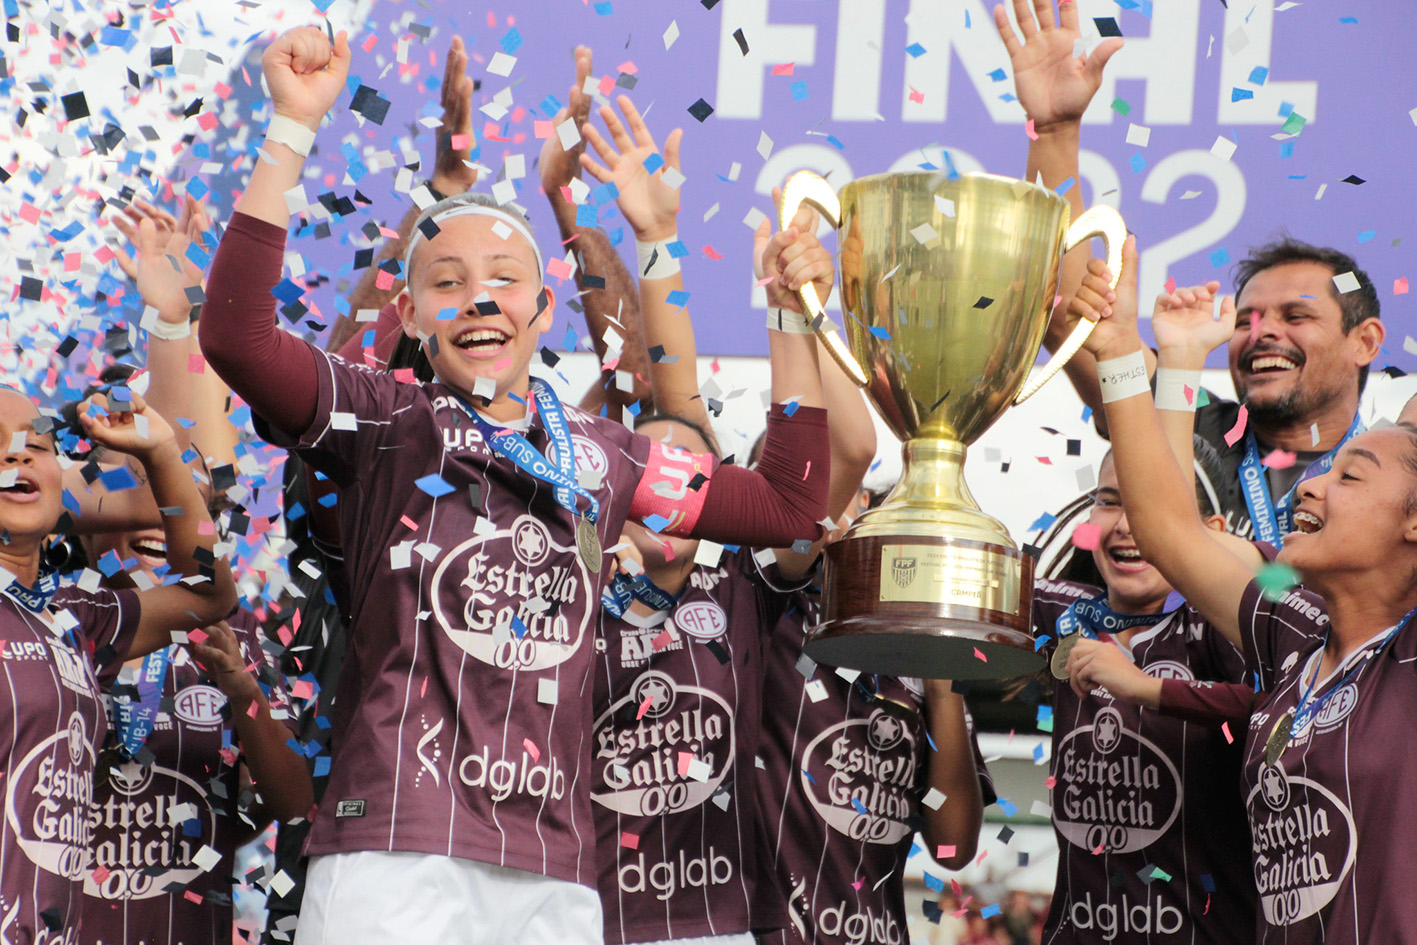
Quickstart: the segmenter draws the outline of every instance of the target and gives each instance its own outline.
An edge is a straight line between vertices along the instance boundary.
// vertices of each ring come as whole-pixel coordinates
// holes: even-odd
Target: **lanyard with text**
[[[114,698],[114,725],[120,741],[123,758],[132,760],[142,748],[154,728],[161,703],[163,686],[170,660],[170,647],[146,655],[140,668],[136,686],[137,698]]]
[[[595,527],[601,506],[593,494],[578,483],[575,477],[574,446],[560,401],[549,385],[539,379],[531,379],[529,393],[534,401],[554,450],[557,461],[554,465],[520,433],[506,428],[496,428],[468,405],[462,404],[492,449],[532,476],[553,486],[556,501],[577,520],[576,537],[580,552],[587,566],[595,573],[600,572],[602,553]],[[576,497],[585,499],[589,507],[582,514],[578,509]]]
[[[3,591],[23,607],[33,613],[39,614],[45,611],[59,586],[59,575],[57,569],[49,568],[42,564],[33,588],[22,583],[18,577],[13,577]]]
[[[1365,429],[1360,419],[1356,414],[1353,422],[1341,441],[1331,450],[1308,465],[1295,483],[1276,504],[1272,500],[1257,441],[1252,430],[1247,430],[1245,435],[1246,447],[1239,469],[1242,489],[1252,524],[1254,538],[1282,548],[1283,537],[1291,530],[1291,502],[1298,485],[1308,479],[1327,472],[1331,467],[1336,453],[1353,437]]]
[[[621,618],[629,607],[632,600],[638,600],[658,612],[667,612],[673,609],[679,600],[679,596],[670,593],[652,582],[647,575],[630,576],[622,572],[617,572],[602,592],[602,607],[614,617]]]
[[[1157,624],[1167,617],[1170,612],[1161,612],[1141,614],[1119,614],[1107,605],[1105,592],[1094,598],[1075,601],[1056,621],[1055,627],[1058,641],[1049,665],[1054,677],[1060,680],[1069,678],[1067,668],[1068,656],[1081,638],[1097,639],[1100,634],[1116,634],[1140,626]]]

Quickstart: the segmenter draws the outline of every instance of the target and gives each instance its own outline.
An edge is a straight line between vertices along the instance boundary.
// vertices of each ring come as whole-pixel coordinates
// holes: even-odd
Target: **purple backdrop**
[[[534,126],[549,95],[563,102],[574,73],[569,53],[578,41],[594,47],[597,78],[636,69],[634,96],[660,141],[673,126],[686,127],[681,236],[693,252],[685,273],[702,353],[763,355],[765,339],[745,310],[751,302],[749,209],[769,209],[768,190],[801,166],[832,172],[835,180],[943,161],[941,144],[957,169],[1020,175],[1027,141],[1004,55],[986,5],[976,0],[849,0],[722,0],[710,9],[689,0],[612,0],[600,4],[522,0],[473,14],[454,3],[378,3],[355,44],[377,35],[371,52],[356,46],[354,73],[393,104],[384,125],[357,129],[343,98],[335,126],[322,132],[322,166],[341,194],[350,193],[340,141],[358,141],[362,154],[392,147],[419,117],[435,116],[442,56],[454,28],[462,33],[472,53],[478,107],[510,92],[513,108],[500,122],[478,113],[479,160],[500,176],[510,155],[525,155],[527,175],[514,183],[538,225],[544,250],[554,250],[555,231],[538,190]],[[1142,241],[1142,297],[1158,292],[1169,276],[1183,285],[1218,277],[1228,290],[1230,263],[1284,226],[1296,236],[1353,252],[1377,283],[1389,325],[1389,362],[1405,366],[1409,296],[1394,293],[1394,281],[1410,273],[1405,221],[1417,195],[1411,164],[1417,91],[1407,4],[1370,2],[1288,4],[1248,0],[1082,2],[1087,32],[1096,41],[1093,16],[1114,16],[1128,44],[1113,60],[1084,130],[1085,199],[1115,204]],[[313,269],[347,274],[366,214],[362,212],[337,223],[332,239],[299,238],[293,245]],[[409,203],[387,169],[364,177],[356,186],[374,200],[373,218],[393,226]],[[394,51],[399,37],[410,37],[407,58],[420,72],[400,78]],[[517,59],[508,77],[488,72],[494,54],[508,50]],[[337,304],[332,282],[311,294],[324,311]],[[702,124],[687,111],[700,98],[716,109]],[[562,339],[574,316],[562,306],[553,338]],[[1235,146],[1229,161],[1212,152],[1218,137]],[[420,127],[416,144],[429,155],[433,132]],[[601,214],[607,231],[624,225],[613,212]],[[758,152],[764,133],[772,140],[768,161]],[[679,37],[665,49],[672,23]]]

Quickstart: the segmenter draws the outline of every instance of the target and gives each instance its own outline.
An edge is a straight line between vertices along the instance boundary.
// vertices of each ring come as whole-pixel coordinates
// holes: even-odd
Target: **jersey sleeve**
[[[135,591],[100,588],[90,592],[71,586],[59,589],[52,603],[58,627],[70,630],[81,637],[100,680],[112,679],[126,660],[137,630],[141,611],[140,598]]]
[[[1297,586],[1286,591],[1276,600],[1269,600],[1257,581],[1251,581],[1242,595],[1238,615],[1246,667],[1257,678],[1259,689],[1270,689],[1276,684],[1278,674],[1287,661],[1303,650],[1311,649],[1315,643],[1321,643],[1327,633],[1328,618],[1323,600],[1312,592]]]
[[[1164,679],[1157,711],[1163,715],[1214,727],[1229,723],[1234,731],[1244,735],[1258,695],[1251,687],[1242,683],[1228,683],[1199,680]]]

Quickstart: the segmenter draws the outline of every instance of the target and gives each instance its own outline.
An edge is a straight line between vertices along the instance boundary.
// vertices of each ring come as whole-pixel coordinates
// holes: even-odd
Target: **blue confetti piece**
[[[297,501],[292,504],[286,511],[286,516],[290,521],[295,521],[303,517],[307,513],[302,504]]]
[[[852,805],[859,815],[866,816],[869,812],[863,802],[857,798],[852,798]]]
[[[578,343],[579,337],[572,326],[568,325],[566,331],[563,341],[563,346],[568,350],[574,350]]]
[[[196,818],[192,818],[182,822],[182,834],[187,837],[200,838],[202,835],[202,823],[200,819]]]
[[[1294,153],[1294,141],[1290,140],[1279,143],[1279,154],[1281,159],[1286,159],[1292,157]]]
[[[511,621],[511,627],[518,640],[523,638],[528,631],[527,628],[519,617],[514,615]]]
[[[1255,85],[1264,85],[1267,80],[1269,69],[1263,66],[1255,66],[1249,74],[1247,81]]]
[[[539,109],[549,118],[554,118],[556,114],[560,111],[562,105],[554,95],[548,95],[540,104]]]
[[[1055,188],[1055,193],[1061,196],[1066,195],[1076,183],[1075,178],[1069,177]]]
[[[1040,634],[1034,641],[1034,645],[1035,653],[1042,649],[1042,647],[1052,640],[1051,636],[1047,634]]]
[[[1006,817],[1013,817],[1018,813],[1018,809],[1012,802],[1005,798],[999,798],[997,802]]]
[[[211,259],[211,255],[200,248],[196,242],[190,242],[184,255],[198,269],[205,270],[209,264]]]
[[[931,874],[927,870],[923,874],[923,880],[926,886],[934,892],[943,893],[945,886],[944,880]]]
[[[110,25],[104,27],[101,33],[100,40],[101,45],[117,47],[123,47],[131,37],[131,31]]]
[[[329,756],[321,756],[314,759],[313,773],[313,777],[324,777],[329,775],[331,762]]]
[[[98,569],[107,577],[112,577],[122,569],[122,563],[114,551],[110,550],[101,556],[97,564]]]
[[[1232,103],[1244,100],[1249,100],[1254,98],[1254,91],[1237,87],[1232,87],[1231,98]]]
[[[906,53],[913,58],[917,58],[924,54],[926,50],[920,43],[916,42],[911,44],[905,48]]]
[[[1053,707],[1041,705],[1037,707],[1037,720],[1040,724],[1045,722],[1050,723],[1053,721]]]
[[[913,857],[924,851],[924,850],[917,841],[912,841],[911,848],[908,854],[907,858]]]
[[[1035,744],[1033,752],[1033,756],[1035,763],[1042,763],[1044,756],[1044,751],[1041,744]]]
[[[1028,531],[1039,531],[1047,529],[1057,520],[1053,514],[1045,512],[1028,527]]]
[[[835,135],[828,135],[826,139],[828,144],[830,144],[840,151],[844,150],[844,143],[839,140]]]
[[[271,290],[271,294],[280,301],[289,304],[299,300],[304,293],[303,288],[286,277]]]
[[[1142,154],[1139,152],[1133,154],[1129,160],[1129,164],[1134,173],[1140,174],[1147,166],[1147,162]]]
[[[925,735],[926,739],[932,751],[939,751],[928,729],[925,729]]]
[[[209,187],[202,181],[196,177],[187,182],[186,189],[186,193],[194,200],[202,200],[210,191]]]
[[[338,493],[333,492],[322,496],[317,499],[317,503],[321,506],[327,508],[331,508],[335,506],[338,500]]]
[[[596,207],[588,204],[582,204],[577,206],[576,211],[576,225],[580,227],[595,227],[598,223]]]
[[[1001,68],[998,68],[987,74],[990,79],[995,82],[1003,81],[1007,78],[1007,74],[1005,70]]]
[[[1216,892],[1216,886],[1212,874],[1206,873],[1202,873],[1199,877],[1203,890],[1209,894]]]
[[[1277,112],[1278,116],[1287,118],[1294,110],[1294,104],[1286,101],[1281,103]]]
[[[666,298],[666,302],[670,305],[678,307],[682,307],[687,304],[690,298],[690,292],[680,289],[669,292]]]
[[[799,406],[798,402],[794,401],[789,401],[783,405],[783,412],[785,416],[790,417],[794,416]]]
[[[1139,4],[1138,0],[1115,0],[1118,6],[1124,10],[1134,10],[1138,8]]]
[[[1345,16],[1338,19],[1340,23],[1348,25],[1356,25],[1358,22],[1358,18],[1351,16]]]
[[[1001,907],[997,904],[992,904],[982,909],[980,914],[983,919],[991,918],[1000,914],[1001,912]]]
[[[665,248],[668,252],[671,258],[683,258],[689,256],[689,250],[682,240],[675,240],[665,245]]]
[[[1360,243],[1365,243],[1374,239],[1376,235],[1376,230],[1366,230],[1357,234],[1357,241]]]
[[[1210,253],[1208,257],[1213,268],[1219,268],[1226,265],[1230,262],[1230,255],[1227,248],[1222,247]]]
[[[126,466],[120,466],[100,474],[98,479],[108,491],[113,492],[134,488],[138,485],[136,478]]]
[[[800,102],[806,100],[809,96],[808,88],[805,81],[800,80],[792,83],[791,88],[792,97],[794,102]]]
[[[415,485],[419,490],[432,497],[437,498],[453,492],[454,488],[437,474],[430,474],[415,481]]]
[[[512,55],[523,45],[523,39],[516,27],[512,27],[500,40],[500,45],[505,54]]]
[[[333,4],[334,0],[312,0],[313,3],[317,10],[322,13],[326,13]]]
[[[590,191],[589,195],[594,205],[598,207],[605,204],[610,203],[617,199],[619,195],[618,188],[613,181],[596,186]]]
[[[1091,422],[1093,414],[1092,407],[1084,406],[1081,417],[1082,422],[1086,423]]]
[[[665,160],[659,153],[653,153],[644,159],[643,163],[648,173],[652,174],[665,165]]]
[[[609,16],[613,14],[613,7],[612,3],[605,0],[605,2],[598,2],[593,5],[593,8],[598,15],[603,16]]]
[[[653,514],[643,519],[641,523],[644,527],[653,532],[659,533],[670,524],[670,519],[658,514]]]

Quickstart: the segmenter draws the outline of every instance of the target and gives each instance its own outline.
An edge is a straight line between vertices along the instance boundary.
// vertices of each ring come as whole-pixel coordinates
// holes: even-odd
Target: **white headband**
[[[474,203],[463,203],[448,208],[433,215],[429,220],[435,224],[450,218],[465,215],[482,215],[494,217],[506,223],[522,235],[531,248],[536,259],[538,277],[542,276],[544,267],[541,253],[529,229],[523,221],[502,209]],[[411,261],[414,250],[424,235],[422,228],[416,228],[410,237],[404,260],[404,276],[406,280],[411,270]]]

